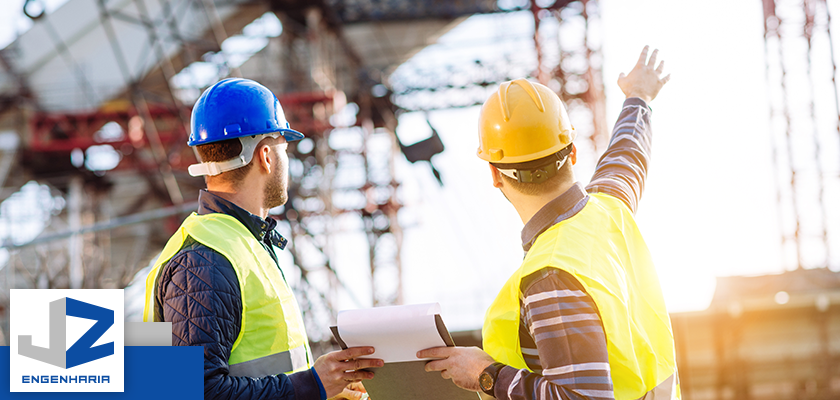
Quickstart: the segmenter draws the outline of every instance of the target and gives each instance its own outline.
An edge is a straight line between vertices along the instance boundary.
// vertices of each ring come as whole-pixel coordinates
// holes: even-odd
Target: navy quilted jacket
[[[242,305],[239,285],[236,274],[231,263],[219,253],[188,237],[179,251],[161,270],[157,280],[155,320],[172,322],[172,344],[179,346],[204,346],[204,399],[266,399],[299,400],[322,399],[323,390],[313,369],[287,375],[283,374],[258,378],[229,376],[228,362],[233,344],[239,334],[241,323]],[[263,220],[228,201],[202,189],[199,196],[199,207],[198,214],[223,213],[233,216],[252,232],[276,262],[273,246],[284,248],[287,240],[274,231],[277,222],[270,218]]]

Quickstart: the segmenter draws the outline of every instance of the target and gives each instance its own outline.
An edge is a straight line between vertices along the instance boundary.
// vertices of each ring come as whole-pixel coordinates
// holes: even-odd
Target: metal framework
[[[835,193],[838,188],[840,166],[834,157],[828,157],[834,149],[826,146],[840,145],[840,111],[837,92],[836,69],[830,26],[830,12],[825,0],[763,0],[765,36],[765,56],[767,64],[767,82],[770,95],[772,163],[775,170],[777,201],[779,212],[782,257],[785,268],[824,267],[837,265],[830,250],[836,245],[840,228],[836,223],[838,216],[825,205],[840,202]],[[821,56],[831,54],[828,60]]]
[[[598,2],[594,0],[574,1],[557,1],[547,6],[540,6],[537,1],[532,0],[528,7],[512,9],[508,11],[530,11],[533,17],[534,29],[532,39],[534,51],[532,55],[520,48],[509,54],[494,55],[485,59],[476,59],[469,63],[455,63],[439,67],[428,67],[421,64],[398,70],[388,80],[396,104],[406,111],[425,111],[481,105],[489,95],[503,81],[524,77],[536,80],[555,90],[566,104],[577,129],[592,142],[593,152],[605,146],[608,133],[606,122],[605,99],[601,68],[602,57],[599,43],[592,40],[592,29],[596,29],[599,18]],[[579,31],[581,40],[577,42],[567,39],[560,32],[568,29]],[[512,36],[500,40],[516,40]],[[465,50],[472,43],[463,43]]]
[[[34,180],[51,190],[49,196],[62,206],[53,209],[31,208],[3,211],[7,236],[1,245],[9,256],[2,279],[3,287],[72,288],[120,288],[126,286],[195,205],[193,201],[201,182],[187,176],[184,170],[195,158],[185,144],[189,120],[189,106],[180,102],[171,83],[175,73],[208,51],[219,51],[225,29],[237,30],[264,12],[265,8],[227,2],[216,8],[211,0],[98,0],[94,2],[70,1],[52,14],[36,16],[33,27],[3,51],[0,89],[8,79],[17,85],[0,107],[0,126],[17,130],[23,139],[12,185]],[[45,212],[43,236],[27,243],[17,243],[9,231],[17,216],[28,216],[30,221],[42,219]],[[119,164],[106,174],[85,168],[87,154],[98,147],[110,147]],[[6,314],[1,325],[6,328]]]
[[[347,76],[348,72],[357,75],[362,70],[352,50],[344,48],[340,29],[332,28],[324,15],[329,11],[322,8],[310,8],[303,15],[281,14],[285,33],[268,45],[267,50],[252,57],[241,69],[244,75],[262,82],[277,93],[286,93],[281,101],[291,124],[307,133],[307,139],[290,147],[292,186],[290,190],[290,202],[274,216],[288,225],[292,238],[289,250],[298,266],[303,290],[297,294],[309,326],[317,327],[311,332],[313,339],[322,336],[324,329],[318,330],[334,318],[339,296],[349,296],[356,307],[401,303],[399,248],[402,236],[396,217],[400,205],[396,197],[397,183],[393,173],[394,144],[392,131],[377,129],[371,118],[368,96],[370,85]],[[349,231],[362,233],[368,242],[371,290],[370,301],[362,300],[363,295],[345,285],[334,265],[337,237]],[[354,122],[329,122],[330,117],[344,108],[347,101],[345,90],[349,90],[358,112]],[[264,69],[262,65],[283,65],[281,69]]]
[[[201,180],[188,177],[184,170],[195,158],[185,144],[190,111],[181,88],[173,87],[173,78],[193,61],[219,59],[220,75],[242,76],[258,80],[278,94],[291,125],[307,133],[308,139],[290,146],[290,203],[271,212],[291,238],[289,250],[294,262],[297,294],[313,339],[323,339],[324,328],[334,317],[339,300],[349,298],[355,306],[398,304],[402,302],[400,202],[393,161],[403,152],[411,162],[427,160],[444,149],[436,132],[428,139],[406,147],[395,136],[400,111],[431,108],[416,96],[461,97],[461,102],[442,103],[446,108],[479,104],[498,82],[522,76],[537,77],[560,92],[575,119],[592,121],[591,138],[596,141],[603,105],[597,47],[587,39],[571,48],[562,47],[550,20],[587,23],[598,14],[595,0],[500,10],[495,0],[439,2],[435,1],[295,0],[97,0],[93,2],[71,1],[53,15],[40,15],[33,29],[0,53],[0,127],[4,111],[13,110],[18,129],[24,133],[21,174],[53,187],[54,197],[65,199],[41,237],[26,245],[5,241],[2,247],[12,252],[3,287],[124,287],[151,257],[193,204]],[[536,59],[527,60],[505,57],[448,67],[462,72],[457,80],[441,80],[440,70],[428,66],[418,79],[390,73],[431,37],[452,27],[460,18],[474,14],[529,10],[534,14]],[[228,65],[221,48],[222,41],[267,11],[273,11],[282,22],[283,35],[269,40],[267,47],[238,68]],[[335,256],[345,235],[360,235],[366,242],[370,290],[350,288]],[[74,157],[96,146],[111,146],[121,157],[118,167],[104,175],[73,164]],[[81,30],[67,21],[79,13],[93,16]],[[149,222],[163,220],[165,229],[152,229]],[[118,127],[113,135],[102,134],[107,126]],[[378,85],[386,85],[387,93],[374,94]],[[92,45],[99,51],[92,56],[83,50]],[[46,42],[50,48],[36,48]]]

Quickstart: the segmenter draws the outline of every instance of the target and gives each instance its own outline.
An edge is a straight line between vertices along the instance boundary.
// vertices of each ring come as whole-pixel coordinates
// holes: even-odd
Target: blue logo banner
[[[61,392],[10,392],[10,383],[8,379],[0,388],[0,399],[23,399],[27,400],[44,399],[50,400],[55,399],[140,399],[147,400],[151,398],[176,398],[180,400],[203,399],[203,347],[167,346],[125,346],[125,381],[124,392],[77,392],[73,393]],[[3,345],[0,349],[0,376],[10,377],[10,347]],[[83,318],[98,319],[87,316]],[[41,383],[47,386],[51,383]]]

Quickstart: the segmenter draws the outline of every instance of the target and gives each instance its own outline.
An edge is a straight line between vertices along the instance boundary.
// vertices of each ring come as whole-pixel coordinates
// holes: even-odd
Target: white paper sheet
[[[440,305],[436,303],[424,304],[381,307],[368,309],[339,311],[337,319],[337,326],[341,338],[348,347],[365,346],[371,346],[375,347],[375,353],[370,357],[380,358],[386,362],[400,362],[421,360],[416,357],[416,352],[428,348],[446,346],[437,328],[435,321],[435,314],[440,314]]]

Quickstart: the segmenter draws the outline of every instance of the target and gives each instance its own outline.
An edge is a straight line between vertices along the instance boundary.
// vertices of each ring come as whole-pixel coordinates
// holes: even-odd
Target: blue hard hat
[[[278,99],[270,90],[253,80],[238,78],[230,78],[219,81],[204,91],[193,107],[191,118],[191,131],[188,142],[189,147],[236,138],[278,132],[289,142],[304,138],[303,134],[290,128]]]

